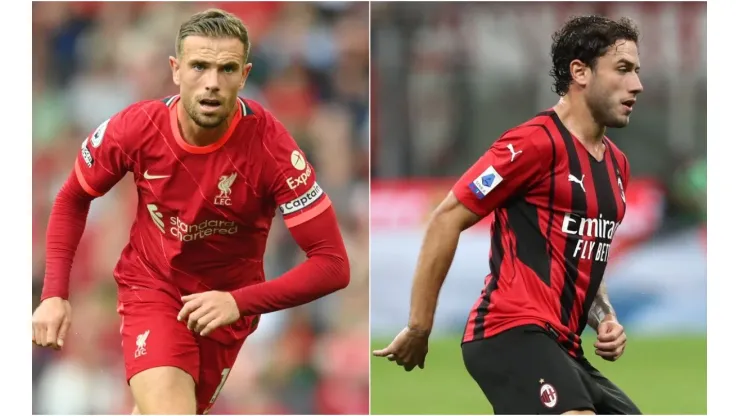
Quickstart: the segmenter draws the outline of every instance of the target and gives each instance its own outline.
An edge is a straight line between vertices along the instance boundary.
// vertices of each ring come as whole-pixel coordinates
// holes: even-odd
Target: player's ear
[[[240,88],[241,90],[244,86],[251,70],[253,65],[252,63],[248,63],[244,66],[242,76],[242,80],[240,84]]]
[[[590,77],[591,70],[582,60],[574,59],[570,64],[570,69],[571,75],[573,82],[582,87],[586,86]]]
[[[169,63],[172,70],[173,81],[176,86],[180,86],[180,76],[179,71],[180,67],[178,59],[176,57],[170,56],[169,59]]]

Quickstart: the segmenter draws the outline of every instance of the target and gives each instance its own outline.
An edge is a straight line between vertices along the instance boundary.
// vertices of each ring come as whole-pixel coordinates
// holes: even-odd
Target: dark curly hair
[[[552,67],[549,73],[554,79],[553,89],[559,96],[563,96],[568,92],[572,77],[570,71],[570,65],[572,61],[577,59],[582,61],[590,68],[594,69],[598,58],[606,54],[607,50],[619,40],[639,42],[639,31],[633,21],[628,18],[621,18],[618,22],[602,16],[580,16],[569,19],[562,28],[553,34],[552,38],[553,42],[551,47]]]

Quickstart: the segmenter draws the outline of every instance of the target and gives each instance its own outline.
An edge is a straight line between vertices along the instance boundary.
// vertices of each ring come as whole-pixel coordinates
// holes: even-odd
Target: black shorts
[[[569,355],[546,330],[534,325],[528,325],[511,329],[490,338],[464,343],[462,347],[463,357],[467,370],[476,381],[491,404],[496,414],[561,414],[567,411],[580,410],[591,410],[598,414],[641,414],[637,407],[624,392],[611,382],[590,364],[585,357],[577,359]]]

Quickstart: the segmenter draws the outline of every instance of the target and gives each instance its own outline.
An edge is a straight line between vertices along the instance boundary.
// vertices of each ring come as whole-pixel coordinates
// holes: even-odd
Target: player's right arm
[[[509,133],[497,140],[457,182],[448,196],[435,210],[427,227],[412,284],[411,305],[408,325],[389,347],[375,352],[375,356],[387,356],[410,371],[416,364],[423,368],[428,338],[431,332],[440,290],[451,265],[461,233],[515,196],[522,194],[542,176],[547,161],[543,160],[533,138],[529,136]]]
[[[33,342],[41,346],[61,347],[70,324],[71,308],[68,301],[70,273],[75,253],[83,234],[91,202],[96,197],[101,196],[114,186],[130,169],[130,158],[121,139],[126,116],[124,112],[116,115],[102,124],[84,140],[74,164],[74,169],[55,198],[47,227],[46,254],[46,264],[41,303],[34,313],[32,322],[33,328]]]

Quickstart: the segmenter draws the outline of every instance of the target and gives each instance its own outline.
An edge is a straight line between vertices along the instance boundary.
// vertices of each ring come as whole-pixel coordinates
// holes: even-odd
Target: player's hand
[[[597,340],[594,345],[596,349],[595,353],[604,359],[610,361],[614,361],[621,357],[625,350],[627,339],[623,326],[614,318],[607,318],[599,324],[597,332]]]
[[[71,324],[71,305],[68,301],[59,297],[52,297],[42,301],[33,314],[32,319],[32,342],[38,346],[49,347],[59,350],[63,347],[64,341]]]
[[[200,333],[201,336],[206,336],[219,327],[231,324],[238,320],[241,316],[236,301],[230,293],[218,291],[210,291],[181,297],[185,303],[178,315],[178,321],[182,321],[187,320],[187,325],[189,329]]]
[[[379,357],[387,357],[389,361],[395,361],[397,365],[404,367],[406,371],[411,371],[418,365],[420,369],[424,369],[425,358],[428,352],[428,341],[429,335],[428,331],[423,331],[412,329],[406,327],[399,333],[389,346],[381,350],[373,351],[373,355]]]

